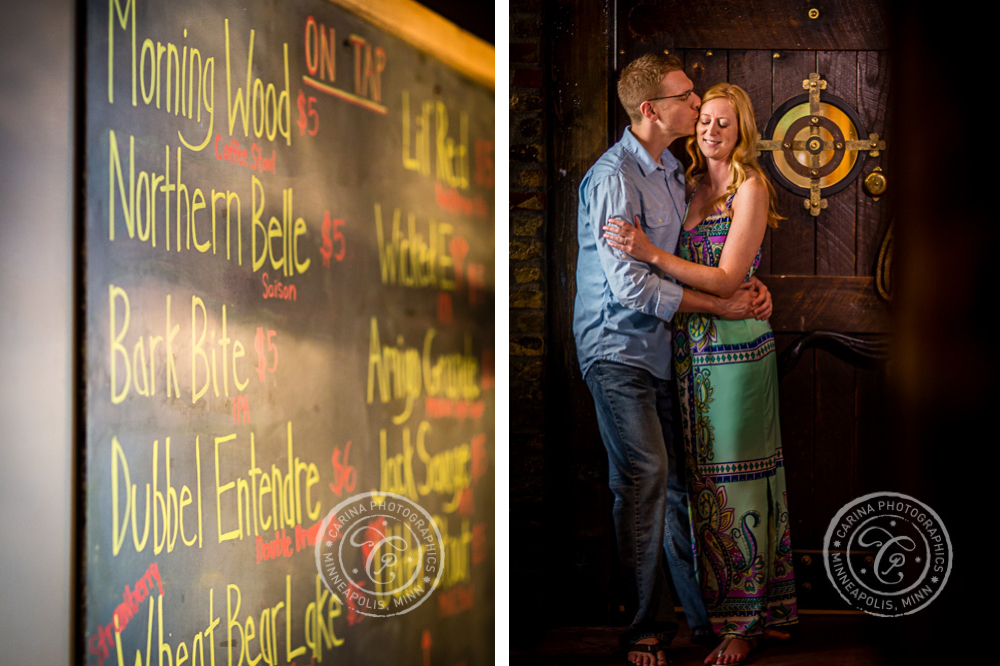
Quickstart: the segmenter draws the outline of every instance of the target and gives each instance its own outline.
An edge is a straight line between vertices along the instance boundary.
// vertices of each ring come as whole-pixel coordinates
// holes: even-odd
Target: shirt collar
[[[662,169],[669,174],[673,173],[680,167],[680,163],[667,148],[661,155],[661,164],[657,164],[631,131],[631,126],[626,126],[621,141],[624,149],[633,154],[644,177],[648,178],[658,170]]]

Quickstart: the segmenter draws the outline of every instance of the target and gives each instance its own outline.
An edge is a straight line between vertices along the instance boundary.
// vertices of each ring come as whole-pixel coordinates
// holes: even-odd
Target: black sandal
[[[670,666],[671,662],[667,653],[667,646],[658,640],[657,642],[648,644],[644,643],[632,643],[626,650],[626,661],[628,652],[637,652],[651,654],[656,657],[658,653],[662,652],[664,656],[665,662],[662,662],[657,658],[656,662],[658,666],[665,664],[665,666]]]

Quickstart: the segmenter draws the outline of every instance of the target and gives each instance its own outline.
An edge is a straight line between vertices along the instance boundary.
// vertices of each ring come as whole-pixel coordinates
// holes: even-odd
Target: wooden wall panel
[[[773,58],[770,52],[766,50],[734,50],[729,52],[729,82],[740,86],[746,91],[753,105],[758,131],[763,132],[772,109],[772,92],[771,79]]]
[[[771,269],[772,274],[811,275],[816,273],[815,220],[803,207],[803,198],[777,186],[777,201],[780,212],[787,217],[772,234],[771,245],[772,252]],[[772,108],[768,111],[768,116],[786,100],[803,92],[801,83],[816,66],[816,53],[807,51],[786,51],[778,53],[780,57],[772,59]]]
[[[816,275],[853,275],[855,264],[855,226],[857,181],[853,181],[841,192],[827,196],[828,208],[815,218],[816,232]],[[827,92],[841,98],[853,109],[857,105],[857,55],[855,51],[841,52],[822,51],[817,54],[817,72],[823,80],[827,81]]]
[[[771,276],[766,279],[775,303],[775,310],[769,322],[775,332],[794,332],[805,333],[818,330],[825,330],[856,334],[868,334],[887,333],[889,326],[889,315],[884,303],[876,294],[872,278],[844,276]]]
[[[814,547],[821,535],[813,518],[814,457],[814,389],[813,372],[815,351],[806,350],[796,368],[780,382],[779,392],[782,441],[785,463],[789,509],[792,522],[792,546],[797,550],[806,547]],[[780,333],[775,335],[776,349],[779,355],[796,340],[798,336]]]
[[[881,167],[889,185],[886,195],[875,201],[859,186],[857,190],[858,211],[857,220],[856,275],[874,275],[880,247],[888,227],[897,180],[893,165],[895,137],[887,136],[886,129],[892,126],[891,108],[889,104],[890,78],[889,64],[890,56],[887,52],[865,51],[858,54],[859,93],[857,111],[868,132],[875,133],[886,139],[887,148],[876,157],[867,159],[862,175],[862,179],[877,166]]]
[[[642,0],[631,4],[631,9],[623,8],[622,15],[627,18],[627,30],[632,38],[640,39],[670,32],[678,46],[699,48],[707,45],[742,49],[757,48],[858,50],[864,48],[888,48],[889,3],[884,0],[839,0],[835,3],[802,2],[798,0],[742,0],[735,2],[694,3],[687,0]],[[816,6],[820,12],[814,20],[808,17],[808,10]]]
[[[769,50],[733,50],[729,52],[729,82],[741,86],[747,93],[753,106],[758,133],[763,133],[771,114],[772,104],[771,70],[772,55]],[[770,227],[765,233],[761,263],[758,271],[758,275],[767,275],[772,273],[771,260],[772,255],[771,244],[772,233]]]
[[[814,449],[813,522],[816,530],[813,541],[804,546],[820,549],[826,526],[839,509],[856,496],[854,481],[856,465],[855,406],[855,372],[853,366],[837,358],[825,350],[817,349],[815,353],[815,372],[814,376],[816,400]]]
[[[891,445],[894,435],[891,425],[895,416],[895,406],[885,399],[890,394],[889,381],[889,368],[885,366],[857,368],[856,445],[855,487],[858,496],[886,489],[886,478],[897,466],[896,454]]]
[[[548,4],[544,61],[551,71],[548,87],[548,175],[549,217],[545,252],[548,262],[547,307],[550,347],[546,359],[545,376],[546,380],[545,413],[546,424],[544,486],[546,539],[577,555],[565,560],[558,576],[549,578],[549,592],[566,603],[561,622],[605,621],[619,589],[610,574],[614,566],[615,538],[611,523],[611,496],[608,488],[606,455],[598,432],[592,398],[580,374],[572,330],[577,250],[577,191],[584,174],[608,147],[609,114],[622,107],[618,104],[608,107],[617,77],[610,67],[608,14],[603,4],[579,0],[558,0]],[[533,580],[552,565],[546,557],[512,558],[527,575],[519,580]],[[546,611],[540,608],[527,613],[529,624],[541,625]]]
[[[694,84],[695,91],[699,96],[703,96],[706,90],[713,85],[728,80],[728,51],[721,49],[688,49],[686,55],[685,70]]]

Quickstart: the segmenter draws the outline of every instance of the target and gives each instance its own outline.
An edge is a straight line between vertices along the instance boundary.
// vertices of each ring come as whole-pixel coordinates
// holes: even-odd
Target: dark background
[[[451,21],[460,27],[487,42],[495,45],[495,24],[494,3],[472,3],[455,0],[424,0],[421,4]]]

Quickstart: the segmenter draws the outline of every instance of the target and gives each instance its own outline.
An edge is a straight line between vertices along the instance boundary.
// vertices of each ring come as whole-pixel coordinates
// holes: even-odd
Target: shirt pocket
[[[642,228],[652,244],[661,249],[671,252],[675,250],[677,234],[680,227],[676,211],[671,208],[660,208],[656,209],[647,209],[642,218]]]
[[[652,229],[656,229],[667,226],[676,219],[676,214],[674,210],[665,208],[661,209],[646,210],[642,218],[643,226]]]
[[[673,253],[676,251],[678,234],[681,225],[677,217],[677,212],[672,208],[646,209],[642,221],[642,227],[650,242],[656,247],[667,252]],[[659,271],[655,270],[659,276]]]

